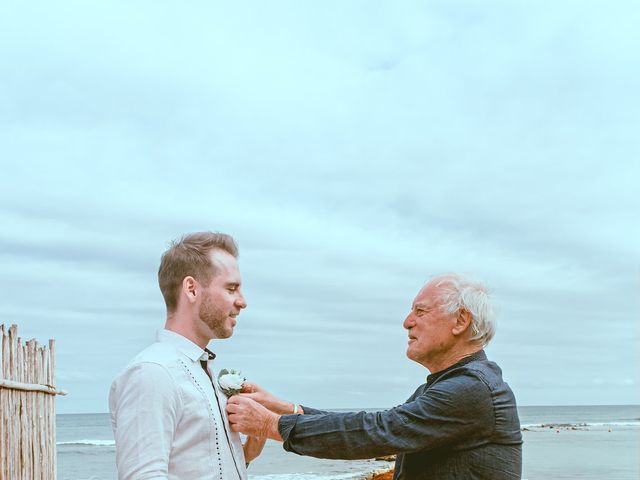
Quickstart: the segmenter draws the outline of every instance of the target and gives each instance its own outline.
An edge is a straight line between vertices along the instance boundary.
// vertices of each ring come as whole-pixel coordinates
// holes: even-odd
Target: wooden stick
[[[4,324],[0,326],[0,379],[4,378],[5,372],[5,354],[8,355],[8,351],[5,352],[6,337]],[[8,448],[0,448],[0,479],[4,480],[8,478],[7,467],[8,469]],[[8,419],[4,415],[0,414],[0,444],[4,446],[8,446],[8,434],[7,429]],[[0,389],[0,412],[5,412],[8,408],[8,402],[7,398],[8,394],[7,390]]]
[[[0,380],[0,388],[4,388],[23,391],[34,392],[41,392],[53,395],[66,395],[69,393],[64,390],[59,390],[54,387],[49,385],[25,383],[7,380]]]

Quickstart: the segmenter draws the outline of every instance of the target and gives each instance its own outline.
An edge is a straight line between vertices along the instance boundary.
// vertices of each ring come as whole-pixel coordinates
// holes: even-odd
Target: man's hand
[[[280,399],[267,391],[258,385],[254,383],[245,382],[242,390],[240,396],[252,399],[273,412],[281,415],[288,414],[292,414],[294,410],[294,404]],[[297,413],[303,413],[300,408]]]
[[[278,428],[279,415],[275,414],[245,395],[234,395],[228,399],[226,408],[230,425],[232,431],[244,433],[249,436],[270,438],[275,440],[282,441]]]
[[[246,463],[249,463],[260,455],[267,439],[264,437],[258,437],[248,436],[246,441],[243,446],[243,450]]]

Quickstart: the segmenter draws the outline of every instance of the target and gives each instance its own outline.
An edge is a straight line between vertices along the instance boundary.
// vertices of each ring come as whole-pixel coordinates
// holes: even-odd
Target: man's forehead
[[[437,290],[435,286],[427,284],[419,291],[414,300],[413,303],[414,306],[430,306],[436,303],[438,298],[437,294]]]
[[[223,250],[219,249],[213,249],[209,255],[212,263],[216,269],[231,268],[238,268],[237,260],[234,256]]]
[[[215,277],[225,275],[229,281],[240,284],[240,273],[237,261],[235,257],[227,252],[222,250],[216,249],[211,252],[210,257],[215,273]]]

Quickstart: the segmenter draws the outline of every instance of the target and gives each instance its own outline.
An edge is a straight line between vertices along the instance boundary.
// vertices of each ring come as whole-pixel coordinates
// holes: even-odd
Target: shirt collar
[[[453,369],[464,365],[469,363],[473,361],[483,360],[487,360],[486,354],[483,349],[478,351],[461,359],[461,360],[447,368],[438,372],[433,373],[427,376],[427,385],[429,385],[441,376]]]
[[[206,360],[211,359],[211,355],[216,356],[207,349],[203,349],[192,341],[177,333],[166,329],[157,331],[157,341],[161,343],[166,343],[172,345],[194,362],[198,360]]]

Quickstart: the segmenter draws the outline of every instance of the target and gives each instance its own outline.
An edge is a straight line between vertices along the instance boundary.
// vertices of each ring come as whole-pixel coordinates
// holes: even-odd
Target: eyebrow
[[[413,305],[413,308],[418,308],[422,309],[427,310],[435,308],[435,305],[433,304],[428,303],[424,302],[418,302]]]

